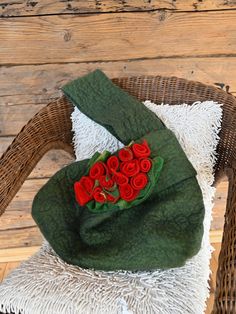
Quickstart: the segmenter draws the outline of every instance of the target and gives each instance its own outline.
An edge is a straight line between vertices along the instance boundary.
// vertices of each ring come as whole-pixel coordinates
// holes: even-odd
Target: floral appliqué
[[[91,158],[86,176],[81,177],[81,179],[74,183],[75,198],[79,205],[83,206],[87,205],[92,211],[97,212],[107,210],[115,203],[121,209],[128,208],[139,203],[147,198],[153,188],[153,183],[158,176],[163,164],[163,159],[160,157],[151,158],[151,150],[146,140],[141,143],[132,143],[112,155],[107,151],[101,154],[97,153]]]

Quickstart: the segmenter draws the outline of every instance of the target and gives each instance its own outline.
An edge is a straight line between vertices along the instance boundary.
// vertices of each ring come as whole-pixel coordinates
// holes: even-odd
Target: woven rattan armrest
[[[227,169],[227,173],[229,184],[226,209],[223,235],[220,254],[219,256],[217,273],[214,309],[212,313],[217,314],[236,314],[236,159],[235,164],[232,169]]]
[[[35,166],[45,153],[51,149],[62,149],[73,155],[71,125],[70,115],[73,108],[63,97],[50,103],[35,115],[24,127],[16,137],[5,153],[2,156],[0,160],[0,176],[1,180],[0,187],[0,216],[4,213],[5,209],[13,198]]]

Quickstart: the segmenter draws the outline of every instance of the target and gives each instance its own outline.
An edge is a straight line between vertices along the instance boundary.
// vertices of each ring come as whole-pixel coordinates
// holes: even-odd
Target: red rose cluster
[[[75,194],[77,202],[82,206],[93,200],[100,203],[110,202],[115,203],[120,199],[130,202],[136,198],[141,190],[145,188],[148,182],[148,178],[147,174],[150,170],[152,166],[152,162],[149,157],[151,152],[146,140],[144,140],[142,144],[135,143],[118,151],[118,156],[114,155],[110,156],[106,161],[107,162],[99,161],[95,162],[89,171],[89,176],[84,176],[77,182],[74,185]]]

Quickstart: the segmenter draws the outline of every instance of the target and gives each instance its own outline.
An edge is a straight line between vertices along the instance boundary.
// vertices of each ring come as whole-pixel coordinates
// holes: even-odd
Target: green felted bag
[[[165,127],[159,119],[140,102],[113,84],[100,69],[68,83],[62,89],[66,96],[88,117],[104,127],[125,145],[147,142],[151,152],[152,168],[147,174],[149,182],[136,198],[129,202],[120,200],[113,203],[98,204],[94,199],[80,206],[73,185],[89,174],[91,167],[101,157],[98,153],[91,159],[75,162],[56,173],[41,189],[35,197],[32,208],[32,214],[41,231],[57,254],[67,262],[83,267],[109,271],[114,270],[153,270],[159,268],[169,268],[183,266],[187,259],[196,254],[200,249],[203,232],[204,204],[201,191],[196,178],[196,172],[186,156],[173,133]]]

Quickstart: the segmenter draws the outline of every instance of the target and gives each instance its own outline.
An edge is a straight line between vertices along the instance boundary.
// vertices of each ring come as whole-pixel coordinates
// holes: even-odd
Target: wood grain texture
[[[77,63],[14,66],[10,67],[4,66],[0,66],[0,105],[12,107],[21,104],[34,105],[46,104],[50,100],[62,94],[58,89],[71,80],[84,75],[98,68],[105,72],[111,78],[124,76],[147,75],[177,76],[187,79],[200,81],[206,84],[221,86],[225,89],[228,84],[227,90],[231,92],[236,92],[236,81],[234,78],[236,74],[236,57],[224,58],[226,57],[210,58],[202,57],[196,58],[193,57],[189,58],[171,58],[144,60],[128,60],[113,62]]]
[[[31,15],[60,14],[70,14],[93,13],[118,12],[133,11],[145,11],[161,9],[184,11],[211,10],[231,9],[236,7],[236,0],[207,0],[203,1],[199,0],[196,1],[192,0],[184,0],[186,1],[178,0],[151,0],[147,1],[143,0],[125,0],[121,1],[113,0],[104,0],[100,1],[92,0],[73,0],[67,1],[37,0],[39,1],[31,0],[20,0],[16,1],[4,1],[0,6],[0,17],[24,16]]]
[[[10,204],[7,208],[8,211],[13,211],[22,210],[25,212],[30,213],[31,211],[31,207],[33,198],[37,192],[48,180],[47,178],[43,178],[39,179],[30,179],[26,180],[19,191],[13,199]],[[0,217],[0,223],[2,223],[2,220],[5,214],[4,215]]]
[[[137,11],[163,10],[190,11],[213,10],[223,10],[236,8],[236,0],[208,0],[204,1],[196,0],[198,1],[190,0],[183,1],[163,0],[153,0],[149,1],[141,0],[126,0],[122,1],[112,0],[104,0],[100,1],[92,0],[69,0],[71,1],[41,0],[36,1],[34,0],[20,0],[16,1],[5,1],[0,4],[0,17],[6,17],[21,16],[34,15],[57,14],[70,14],[93,13],[118,12]]]
[[[41,105],[26,105],[22,104],[21,106],[14,105],[12,106],[6,105],[8,106],[2,105],[0,105],[0,135],[3,136],[12,136],[16,135],[27,122],[41,109],[45,106],[45,104]]]
[[[7,277],[10,273],[11,272],[17,267],[21,264],[20,263],[19,261],[14,261],[10,262],[7,262],[5,269],[4,275],[3,278]]]
[[[30,179],[26,180],[22,187],[8,207],[4,215],[0,216],[0,249],[5,249],[19,247],[26,247],[37,246],[41,245],[42,241],[42,236],[34,221],[31,216],[31,208],[33,199],[37,192],[47,181],[47,179]]]
[[[174,57],[209,56],[235,55],[236,41],[236,29],[234,25],[236,17],[236,10],[221,11],[180,13],[150,12],[101,14],[78,16],[72,15],[34,16],[36,17],[3,19],[0,24],[0,59],[2,65],[58,63],[100,61],[116,61],[129,59]]]
[[[224,224],[224,217],[226,206],[228,190],[228,182],[229,181],[225,180],[218,185],[215,196],[215,204],[213,208],[212,215],[214,219],[213,220],[211,224],[211,230],[215,231],[218,230],[223,230]]]
[[[31,246],[33,247],[28,247],[4,249],[0,249],[0,278],[1,280],[1,265],[4,265],[2,263],[13,262],[18,261],[22,261],[27,259],[38,251],[41,248],[38,246]]]
[[[0,231],[0,250],[3,249],[13,248],[28,247],[40,246],[42,243],[43,238],[39,230],[36,226],[34,226],[27,228],[27,227],[19,229],[12,229],[8,230]]]
[[[112,62],[82,63],[35,65],[14,66],[10,67],[4,66],[0,67],[0,136],[5,136],[16,135],[32,116],[42,108],[50,101],[61,95],[60,87],[72,80],[87,73],[99,68],[105,72],[110,78],[114,77],[138,75],[153,75],[174,76],[183,77],[187,79],[199,81],[222,88],[232,93],[236,93],[236,81],[234,78],[236,75],[236,58],[206,58],[180,58],[124,61]],[[2,146],[6,147],[0,137],[0,151]]]
[[[210,230],[210,243],[217,243],[222,241],[223,231],[222,229],[217,229],[219,230]]]
[[[0,233],[1,231],[3,232],[7,230],[9,231],[19,229],[29,228],[35,226],[35,222],[33,220],[31,215],[30,208],[20,209],[20,208],[17,210],[8,210],[1,216],[0,225]],[[13,240],[12,238],[11,241]]]
[[[1,283],[4,277],[4,275],[7,264],[5,261],[4,263],[0,263],[0,283]]]

